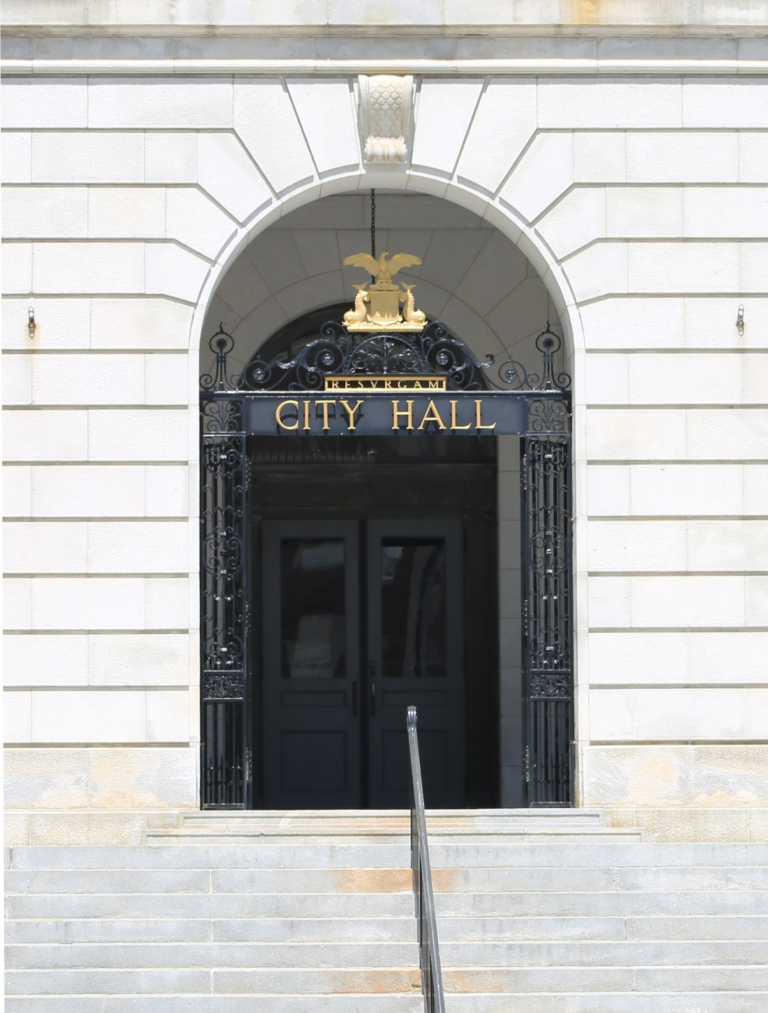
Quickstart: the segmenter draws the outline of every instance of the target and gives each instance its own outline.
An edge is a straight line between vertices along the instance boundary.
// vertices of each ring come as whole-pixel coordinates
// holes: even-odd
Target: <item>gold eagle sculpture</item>
[[[389,256],[388,251],[381,254],[378,260],[366,253],[360,253],[345,258],[344,265],[362,267],[370,274],[377,275],[377,283],[390,281],[392,277],[405,267],[422,264],[422,259],[409,254],[396,254],[388,262],[386,258]]]

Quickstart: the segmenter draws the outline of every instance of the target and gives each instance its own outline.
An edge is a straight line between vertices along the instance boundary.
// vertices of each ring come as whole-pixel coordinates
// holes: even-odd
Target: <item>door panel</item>
[[[360,631],[358,525],[353,521],[265,521],[263,525],[264,735],[264,804],[271,808],[355,808],[361,804],[360,733],[358,698]]]
[[[420,748],[427,806],[441,808],[463,807],[465,798],[463,705],[464,681],[462,585],[462,526],[459,520],[368,521],[366,542],[368,634],[367,643],[368,801],[372,808],[406,807],[409,803],[409,767],[405,727],[407,705],[414,704],[418,707]]]

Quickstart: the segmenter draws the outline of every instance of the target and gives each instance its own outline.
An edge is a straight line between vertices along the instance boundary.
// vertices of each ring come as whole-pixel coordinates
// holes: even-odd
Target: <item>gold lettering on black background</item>
[[[418,428],[422,430],[427,422],[436,422],[440,429],[445,429],[446,427],[438,411],[434,401],[430,400],[421,423]]]
[[[341,400],[341,404],[345,409],[349,417],[348,428],[349,430],[353,430],[356,428],[354,418],[355,414],[363,403],[363,400],[358,400],[354,407],[350,407],[349,403],[345,400]]]
[[[329,419],[328,406],[333,405],[335,408],[336,402],[335,400],[318,400],[314,402],[316,408],[319,404],[323,406],[323,429],[326,430],[330,429]]]
[[[482,424],[482,401],[478,398],[475,402],[476,408],[476,427],[478,430],[485,429],[495,429],[497,423],[486,425]]]
[[[318,416],[317,409],[322,407],[322,430],[329,433],[332,419],[337,419],[335,408],[339,403],[346,413],[347,432],[356,431],[356,423],[361,419],[360,410],[365,403],[365,399],[357,399],[354,405],[348,400],[319,399],[315,400],[286,400],[279,403],[275,410],[275,419],[279,427],[288,431],[295,431],[301,428],[306,432],[312,431],[311,411],[314,406],[316,420]],[[450,400],[450,426],[446,425],[439,409],[439,399],[430,399],[418,427],[414,427],[414,399],[405,400],[405,409],[399,406],[404,402],[392,399],[393,417],[392,430],[424,430],[431,422],[440,430],[462,431],[473,428],[477,431],[496,429],[497,423],[484,424],[482,415],[483,399],[474,399],[475,411],[475,423],[458,424],[459,399]],[[282,416],[286,408],[295,409],[295,415],[289,414],[286,422]],[[329,412],[332,406],[335,413]]]
[[[406,400],[407,410],[399,410],[399,400],[392,400],[393,410],[393,422],[392,429],[397,430],[400,428],[399,423],[399,417],[404,416],[407,418],[407,423],[406,430],[413,430],[413,400]]]
[[[451,430],[465,430],[471,428],[471,424],[462,425],[458,425],[457,418],[457,400],[451,400]]]
[[[298,413],[299,405],[299,401],[290,400],[279,403],[275,411],[275,418],[278,425],[284,429],[289,430],[297,430],[299,427]],[[286,405],[291,405],[295,407],[297,412],[297,417],[294,425],[288,425],[282,421],[282,412]]]

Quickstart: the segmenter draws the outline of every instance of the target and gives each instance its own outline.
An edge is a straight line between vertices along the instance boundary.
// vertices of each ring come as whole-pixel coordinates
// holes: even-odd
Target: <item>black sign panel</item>
[[[495,435],[522,434],[528,430],[530,396],[509,393],[463,392],[438,392],[423,394],[408,392],[366,394],[361,392],[324,391],[313,394],[303,392],[275,394],[252,394],[243,396],[244,428],[252,435],[342,435],[375,436],[415,433]]]

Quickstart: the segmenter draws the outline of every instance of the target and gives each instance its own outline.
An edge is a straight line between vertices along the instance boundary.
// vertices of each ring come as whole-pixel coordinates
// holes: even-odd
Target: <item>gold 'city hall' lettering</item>
[[[414,430],[413,413],[414,400],[406,400],[406,409],[400,409],[400,400],[393,400],[393,422],[392,429],[397,430],[401,429],[400,418],[406,419],[405,430]],[[445,423],[434,400],[430,400],[418,429],[423,429],[427,423],[433,422],[442,430],[449,428]],[[475,399],[475,430],[492,430],[496,428],[496,423],[484,424],[482,420],[482,399]],[[457,400],[451,400],[451,417],[450,430],[464,430],[472,428],[472,423],[459,426],[457,418]]]
[[[275,418],[278,425],[284,429],[289,430],[295,430],[299,428],[299,424],[298,415],[297,416],[295,424],[289,425],[282,420],[282,414],[283,410],[287,405],[294,406],[298,414],[299,405],[299,402],[291,400],[281,402],[277,407],[275,411]]]
[[[353,430],[356,428],[354,418],[355,414],[363,403],[363,400],[358,400],[354,407],[350,407],[349,403],[345,400],[341,400],[341,403],[347,412],[349,418],[348,429]]]
[[[336,400],[319,400],[315,402],[315,408],[320,404],[323,408],[323,430],[327,430],[330,429],[328,408],[332,405],[336,406]]]
[[[392,403],[393,407],[393,421],[392,430],[399,430],[399,418],[403,415],[407,420],[406,430],[413,430],[413,400],[406,400],[407,410],[399,410],[399,401],[393,399]]]
[[[353,406],[348,400],[320,399],[315,401],[307,400],[286,400],[279,403],[275,410],[275,419],[279,427],[288,431],[312,431],[311,411],[314,406],[316,419],[318,408],[322,409],[322,430],[328,432],[331,428],[331,420],[337,418],[335,409],[338,402],[346,414],[346,431],[354,431],[360,418],[360,410],[365,402],[359,398]],[[450,400],[450,425],[446,424],[439,407],[439,400],[430,399],[418,426],[414,425],[414,399],[392,401],[392,430],[422,430],[431,423],[441,430],[459,431],[473,429],[473,423],[460,424],[458,420],[459,401],[455,399]],[[478,431],[496,429],[496,423],[484,424],[482,416],[483,399],[474,399],[475,411],[474,429]],[[293,410],[284,418],[285,409]],[[400,408],[402,402],[406,408]],[[340,421],[345,417],[339,416]]]
[[[480,430],[485,429],[495,429],[496,423],[485,425],[482,424],[482,401],[479,399],[475,400],[476,410],[476,429]]]
[[[433,400],[430,400],[422,421],[419,426],[419,429],[423,429],[426,423],[431,422],[435,422],[441,430],[446,428],[438,411]]]
[[[451,429],[455,430],[460,429],[462,430],[471,428],[471,424],[462,425],[458,425],[457,420],[457,400],[451,400]]]

